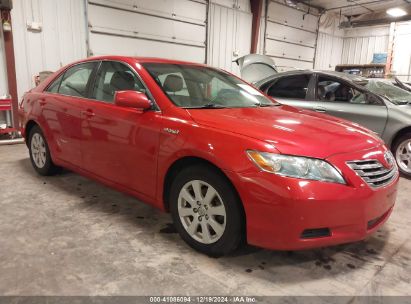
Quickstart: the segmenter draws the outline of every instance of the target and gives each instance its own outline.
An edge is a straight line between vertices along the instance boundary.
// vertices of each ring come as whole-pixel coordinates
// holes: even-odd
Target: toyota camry
[[[359,241],[376,231],[389,217],[395,202],[399,171],[392,155],[381,140],[370,131],[356,124],[326,115],[279,104],[245,82],[227,72],[200,64],[158,59],[106,56],[87,59],[68,65],[55,73],[37,87],[26,93],[20,105],[21,131],[26,140],[33,168],[41,175],[52,175],[63,167],[122,191],[171,214],[176,228],[184,241],[197,250],[211,256],[227,255],[245,242],[262,247],[277,250],[296,250]]]

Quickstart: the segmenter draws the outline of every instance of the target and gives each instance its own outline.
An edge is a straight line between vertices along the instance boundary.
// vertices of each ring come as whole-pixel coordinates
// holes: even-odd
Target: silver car
[[[355,122],[364,126],[378,134],[385,142],[387,146],[391,148],[401,172],[411,178],[411,92],[402,89],[388,81],[364,78],[348,74],[330,71],[298,70],[278,73],[273,60],[266,56],[251,54],[236,60],[241,69],[242,78],[252,83],[262,91],[281,103],[311,110],[335,116]]]

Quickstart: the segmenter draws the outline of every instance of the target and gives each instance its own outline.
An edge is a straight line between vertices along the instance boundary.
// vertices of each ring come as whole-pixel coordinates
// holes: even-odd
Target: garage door
[[[113,54],[118,55],[159,57],[184,60],[204,63],[206,59],[206,22],[207,2],[202,0],[117,0],[113,1],[103,0],[88,0],[89,38],[89,55],[104,55]]]
[[[280,71],[296,68],[313,68],[317,31],[318,17],[288,6],[283,3],[273,1],[269,1],[267,12],[267,25],[265,39],[265,53],[274,59]]]

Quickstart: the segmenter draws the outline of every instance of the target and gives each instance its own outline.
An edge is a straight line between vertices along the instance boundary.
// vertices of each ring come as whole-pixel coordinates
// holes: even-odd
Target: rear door
[[[315,80],[312,76],[312,73],[307,72],[279,77],[272,81],[269,85],[265,85],[266,87],[265,92],[268,96],[272,97],[280,103],[307,109],[312,110],[314,106],[313,102],[314,100],[314,90]]]
[[[97,66],[97,62],[88,62],[75,65],[68,69],[59,77],[45,90],[44,95],[40,102],[50,138],[50,143],[53,147],[54,156],[61,160],[80,167],[82,165],[81,146],[81,104],[87,97],[91,76]]]
[[[114,104],[115,91],[134,90],[144,92],[150,95],[135,71],[125,64],[117,61],[103,61],[100,66],[91,89],[91,99],[84,101],[82,112],[82,124],[81,129],[83,144],[81,149],[83,157],[84,168],[88,171],[105,179],[151,197],[155,196],[158,151],[161,119],[161,112],[154,109],[143,113],[131,108],[120,107]]]
[[[364,126],[377,133],[381,136],[385,128],[387,120],[388,113],[386,105],[376,96],[348,82],[336,77],[318,73],[316,76],[316,88],[315,92],[316,100],[314,110],[349,120]]]

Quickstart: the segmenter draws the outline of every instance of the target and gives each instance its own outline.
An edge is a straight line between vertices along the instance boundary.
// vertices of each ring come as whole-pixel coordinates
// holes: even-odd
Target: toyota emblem
[[[392,168],[393,166],[395,161],[393,156],[391,152],[387,151],[386,151],[384,155],[384,158],[388,166],[388,168]]]

